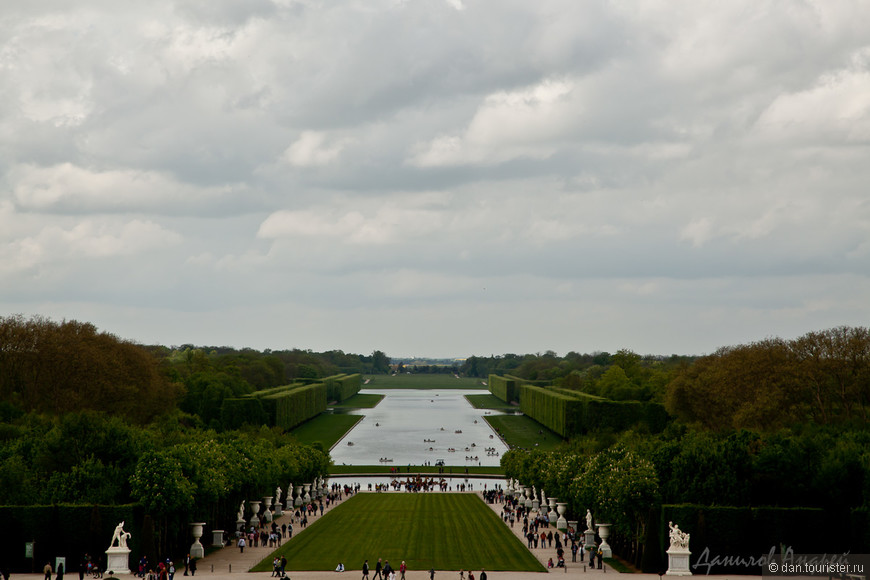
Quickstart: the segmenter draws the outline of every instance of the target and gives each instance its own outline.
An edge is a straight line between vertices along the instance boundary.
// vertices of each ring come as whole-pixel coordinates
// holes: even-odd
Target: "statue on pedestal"
[[[670,520],[669,527],[670,549],[681,550],[688,550],[689,544],[690,534],[687,533],[679,529],[678,525],[674,524]]]
[[[280,486],[276,488],[275,497],[275,505],[277,505],[281,503],[282,488]]]
[[[586,518],[585,516],[587,529],[591,530],[595,529],[593,527],[593,520],[592,516],[591,511],[590,509],[587,509]]]
[[[116,527],[113,533],[109,548],[115,547],[115,543],[117,542],[117,547],[122,548],[127,548],[127,541],[131,536],[131,534],[124,531],[123,529],[125,522],[121,521]]]
[[[239,509],[237,516],[237,520],[240,521],[244,520],[245,502],[246,501],[242,500]]]

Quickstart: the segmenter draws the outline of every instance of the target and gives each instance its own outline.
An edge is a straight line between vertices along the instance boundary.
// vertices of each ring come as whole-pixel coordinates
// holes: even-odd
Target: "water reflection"
[[[483,418],[483,414],[502,414],[496,411],[474,409],[463,396],[467,394],[483,394],[481,390],[366,390],[360,393],[374,393],[387,395],[374,409],[358,409],[351,412],[365,416],[330,452],[335,465],[376,465],[381,464],[398,467],[428,463],[432,466],[443,459],[445,466],[498,466],[502,455],[508,448]]]
[[[461,484],[465,484],[466,490],[475,491],[482,491],[499,487],[503,489],[507,487],[507,480],[500,478],[490,478],[455,476],[432,474],[425,474],[424,478],[430,478],[437,482],[444,478],[447,482],[449,492],[457,492]],[[385,475],[379,476],[331,475],[328,480],[329,485],[336,483],[343,486],[348,485],[353,486],[359,483],[362,491],[368,491],[368,484],[373,488],[378,484],[385,484],[393,480],[404,481],[408,478],[400,474],[391,476]],[[470,488],[466,486],[471,484]]]

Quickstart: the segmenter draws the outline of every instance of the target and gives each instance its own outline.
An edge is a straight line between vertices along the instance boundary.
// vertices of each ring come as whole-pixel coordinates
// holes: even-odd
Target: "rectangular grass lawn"
[[[403,559],[411,570],[445,570],[476,569],[545,572],[544,568],[502,521],[476,494],[429,492],[425,493],[361,493],[348,499],[311,524],[305,532],[293,538],[255,567],[252,571],[272,571],[272,557],[283,554],[288,558],[288,570],[333,570],[341,561],[348,570],[359,570],[367,558],[372,569],[379,558],[386,560],[396,569]]]

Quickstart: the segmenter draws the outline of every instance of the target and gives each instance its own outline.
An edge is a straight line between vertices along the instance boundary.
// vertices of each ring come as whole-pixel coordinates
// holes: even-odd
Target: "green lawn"
[[[367,558],[372,569],[378,558],[388,560],[396,569],[403,559],[411,570],[441,570],[478,569],[545,572],[544,568],[493,511],[475,494],[431,493],[361,493],[345,501],[317,520],[303,533],[294,537],[252,569],[252,571],[272,571],[272,557],[284,554],[288,560],[288,570],[334,570],[338,562],[343,562],[347,570],[359,570]]]
[[[388,375],[374,375],[365,377],[371,382],[362,385],[362,389],[479,389],[483,390],[487,388],[481,383],[482,379],[465,377],[457,378],[450,374],[401,374],[396,376]]]
[[[341,402],[329,406],[331,407],[344,408],[375,408],[385,397],[385,395],[379,394],[357,394]]]
[[[488,415],[483,418],[497,431],[503,436],[505,441],[509,446],[530,449],[555,450],[562,442],[562,437],[528,417],[524,415]]]
[[[513,411],[518,408],[509,404],[491,394],[472,394],[465,397],[474,408],[479,409],[508,410]]]
[[[322,413],[290,431],[301,444],[310,445],[316,442],[320,442],[324,450],[328,450],[346,434],[364,416],[360,415]]]

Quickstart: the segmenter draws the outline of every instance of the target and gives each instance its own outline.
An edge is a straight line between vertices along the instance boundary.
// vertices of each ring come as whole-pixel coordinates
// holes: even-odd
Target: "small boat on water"
[[[352,446],[355,444],[351,441],[348,441],[347,444],[348,446]]]

